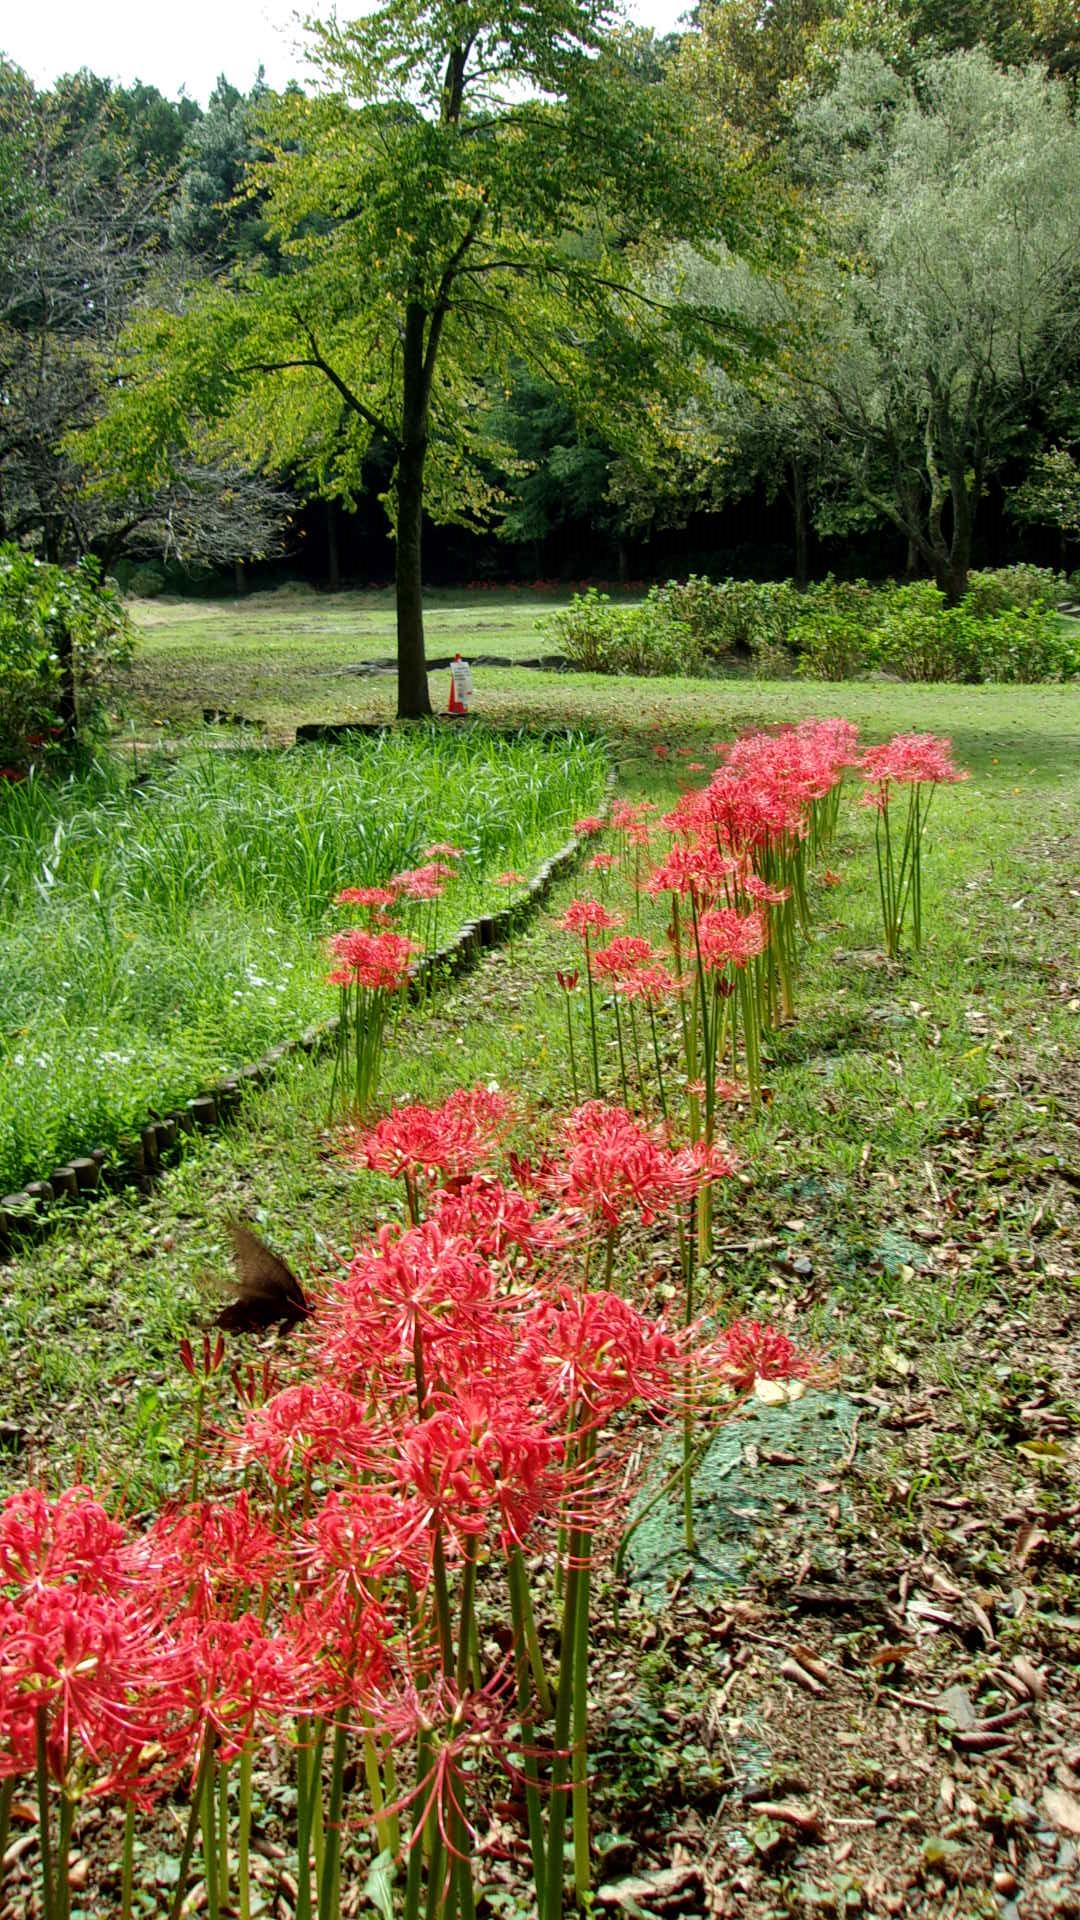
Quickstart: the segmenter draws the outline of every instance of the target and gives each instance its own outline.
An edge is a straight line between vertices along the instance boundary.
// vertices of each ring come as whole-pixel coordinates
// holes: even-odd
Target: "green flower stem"
[[[296,1873],[298,1893],[295,1910],[296,1920],[311,1920],[311,1855],[316,1803],[321,1799],[321,1762],[324,1733],[321,1722],[317,1726],[305,1716],[298,1722],[297,1779],[297,1844]]]
[[[683,1497],[684,1538],[687,1554],[692,1556],[696,1549],[693,1502],[693,1458],[695,1421],[692,1362],[687,1360],[684,1390],[682,1487]],[[678,1222],[679,1244],[684,1276],[684,1325],[688,1327],[692,1322],[695,1304],[693,1264],[690,1251],[691,1243],[684,1229],[680,1211]]]
[[[465,1546],[461,1588],[460,1619],[455,1677],[456,1686],[461,1690],[468,1684],[479,1686],[479,1668],[473,1668],[473,1652],[475,1640],[475,1603],[477,1568],[477,1541],[471,1536]]]
[[[669,1115],[665,1090],[663,1066],[660,1052],[655,1010],[649,1002],[649,1018],[661,1111],[665,1126],[669,1125]]]
[[[614,1011],[620,1069],[620,1076],[624,1107],[629,1108],[629,1094],[620,1008],[618,996],[613,994],[612,1001]]]
[[[41,1874],[42,1904],[44,1920],[56,1920],[53,1892],[53,1863],[47,1755],[47,1711],[45,1707],[38,1707],[35,1714],[36,1732],[36,1776]]]
[[[591,1539],[583,1533],[583,1560],[575,1609],[572,1720],[572,1757],[571,1766],[575,1893],[579,1907],[583,1906],[590,1891],[590,1849],[588,1783],[588,1689],[589,1611],[591,1575]],[[582,1451],[583,1464],[587,1471],[595,1450],[595,1434],[590,1434]]]
[[[219,1893],[221,1906],[226,1908],[229,1898],[229,1802],[228,1793],[229,1769],[226,1764],[220,1764],[218,1775],[218,1849],[219,1871]]]
[[[404,1920],[419,1920],[423,1865],[425,1850],[425,1836],[417,1832],[410,1843],[406,1876]],[[425,1729],[418,1735],[416,1755],[416,1777],[418,1782],[425,1782],[432,1765],[432,1743],[430,1731]],[[429,1814],[426,1833],[430,1834],[433,1815]]]
[[[564,997],[566,1013],[569,1055],[570,1062],[574,1105],[578,1105],[580,1098],[579,1093],[570,998],[569,993],[565,993]]]
[[[429,1875],[425,1908],[425,1920],[451,1920],[451,1915],[456,1905],[454,1878],[452,1873],[448,1874],[445,1858],[446,1848],[438,1826],[437,1811],[433,1808],[428,1821],[431,1841],[428,1868]]]
[[[239,1920],[251,1920],[250,1835],[252,1814],[253,1749],[248,1745],[240,1755],[238,1787],[237,1878]]]
[[[176,1889],[169,1913],[169,1920],[180,1920],[185,1899],[207,1782],[211,1777],[216,1739],[213,1729],[207,1726],[204,1733],[198,1771],[193,1787],[187,1827],[179,1863]]]
[[[538,1913],[543,1911],[545,1900],[545,1851],[530,1680],[531,1641],[536,1637],[524,1562],[520,1547],[514,1547],[508,1562],[509,1591],[514,1639],[515,1680],[522,1741],[527,1817],[536,1907]]]
[[[330,1787],[326,1819],[326,1837],[320,1877],[318,1906],[319,1920],[340,1920],[340,1871],[344,1794],[344,1776],[350,1731],[347,1716],[343,1716],[335,1723],[330,1776]]]
[[[135,1802],[129,1797],[125,1806],[121,1875],[121,1903],[120,1920],[131,1920],[133,1899],[135,1819]],[[0,1846],[0,1861],[2,1861],[2,1846]],[[241,1920],[248,1920],[247,1915],[243,1915]]]
[[[588,929],[586,928],[584,935],[585,968],[588,992],[594,1096],[600,1098],[600,1075],[594,988],[591,970],[591,959]]]
[[[547,1718],[554,1713],[554,1703],[537,1632],[523,1553],[520,1545],[515,1545],[510,1556],[512,1590],[519,1593],[522,1623],[534,1687],[541,1710]]]
[[[628,1014],[635,1068],[638,1098],[643,1110],[647,1105],[637,1023],[633,1000],[628,1002]]]
[[[563,1873],[567,1803],[567,1784],[570,1760],[571,1718],[575,1675],[574,1667],[577,1644],[576,1630],[583,1558],[588,1543],[581,1527],[574,1527],[569,1534],[563,1600],[560,1666],[553,1736],[554,1751],[547,1839],[545,1901],[540,1920],[562,1920],[564,1900]]]
[[[213,1768],[208,1768],[203,1781],[200,1813],[207,1912],[210,1920],[220,1920],[221,1904],[219,1893],[216,1823],[215,1784]]]

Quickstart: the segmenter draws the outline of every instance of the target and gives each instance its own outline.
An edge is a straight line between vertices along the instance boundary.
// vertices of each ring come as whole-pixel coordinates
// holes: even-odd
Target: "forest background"
[[[587,394],[510,355],[459,400],[480,447],[480,483],[424,523],[424,577],[430,584],[651,579],[697,571],[762,577],[939,573],[957,544],[958,499],[972,503],[964,565],[1027,559],[1069,569],[1080,524],[1080,367],[1074,286],[1080,21],[1070,0],[979,1],[946,8],[935,1],[727,0],[689,15],[683,33],[634,37],[635,70],[697,131],[747,197],[743,224],[768,237],[751,266],[736,234],[727,268],[698,260],[684,244],[634,267],[640,287],[671,305],[711,302],[730,322],[713,363],[697,343],[692,384],[628,414],[616,378]],[[248,459],[208,442],[156,476],[88,472],[86,447],[118,386],[118,347],[141,309],[181,312],[204,286],[282,270],[256,169],[268,152],[268,93],[219,81],[207,105],[81,71],[42,91],[7,61],[0,68],[0,376],[0,536],[64,564],[90,552],[134,592],[214,592],[297,577],[324,586],[382,583],[394,574],[394,546],[383,504],[392,482],[393,452],[375,431],[356,462]],[[907,471],[925,428],[912,389],[941,379],[945,410],[959,405],[957,475]],[[1034,331],[1011,342],[1012,363],[979,364],[986,338],[1006,339],[1021,308]],[[1009,287],[1010,219],[1042,241]],[[932,528],[935,484],[945,494],[943,566],[934,567]],[[846,380],[820,381],[822,316]],[[944,166],[967,175],[960,198],[935,193]],[[895,219],[886,233],[867,214],[891,194]],[[957,332],[970,343],[970,363],[955,386]],[[631,263],[641,233],[616,236]],[[957,327],[957,286],[973,299]]]

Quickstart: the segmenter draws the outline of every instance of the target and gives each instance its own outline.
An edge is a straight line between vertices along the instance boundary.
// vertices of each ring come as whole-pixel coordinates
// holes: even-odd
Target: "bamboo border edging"
[[[214,1130],[238,1108],[246,1092],[272,1080],[281,1061],[300,1053],[316,1057],[330,1048],[339,1018],[332,1014],[294,1038],[276,1043],[256,1062],[232,1070],[180,1106],[161,1116],[153,1112],[139,1130],[120,1136],[113,1160],[101,1146],[55,1167],[48,1176],[30,1181],[23,1190],[0,1197],[0,1260],[20,1246],[40,1239],[60,1218],[51,1211],[54,1203],[77,1204],[104,1190],[134,1186],[145,1191],[180,1155],[185,1134]],[[589,842],[587,836],[573,835],[553,854],[545,859],[526,883],[522,900],[462,924],[444,946],[420,957],[410,975],[409,1000],[426,1003],[440,984],[444,986],[476,966],[482,954],[507,942],[513,933],[530,922],[550,893],[552,885],[571,871]],[[609,766],[598,816],[607,818],[618,779],[617,768]]]

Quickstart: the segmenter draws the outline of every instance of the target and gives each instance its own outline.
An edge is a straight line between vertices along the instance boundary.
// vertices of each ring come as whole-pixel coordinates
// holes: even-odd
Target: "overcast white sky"
[[[304,78],[303,62],[295,47],[301,36],[296,0],[194,0],[36,0],[6,0],[0,12],[0,51],[25,70],[39,86],[49,86],[60,75],[84,67],[125,84],[140,78],[172,98],[182,89],[204,103],[219,73],[245,91],[263,65],[269,85],[280,88],[291,77]],[[631,0],[632,17],[661,31],[670,30],[691,0]],[[341,18],[351,17],[347,0],[337,7]]]

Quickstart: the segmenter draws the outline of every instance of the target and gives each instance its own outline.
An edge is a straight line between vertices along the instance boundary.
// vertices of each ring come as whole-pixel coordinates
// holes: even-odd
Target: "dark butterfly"
[[[228,1221],[226,1225],[232,1241],[236,1275],[231,1284],[235,1297],[215,1318],[215,1324],[226,1331],[257,1332],[280,1323],[286,1331],[310,1313],[311,1306],[298,1279],[286,1263],[267,1246],[251,1228],[240,1222]]]

